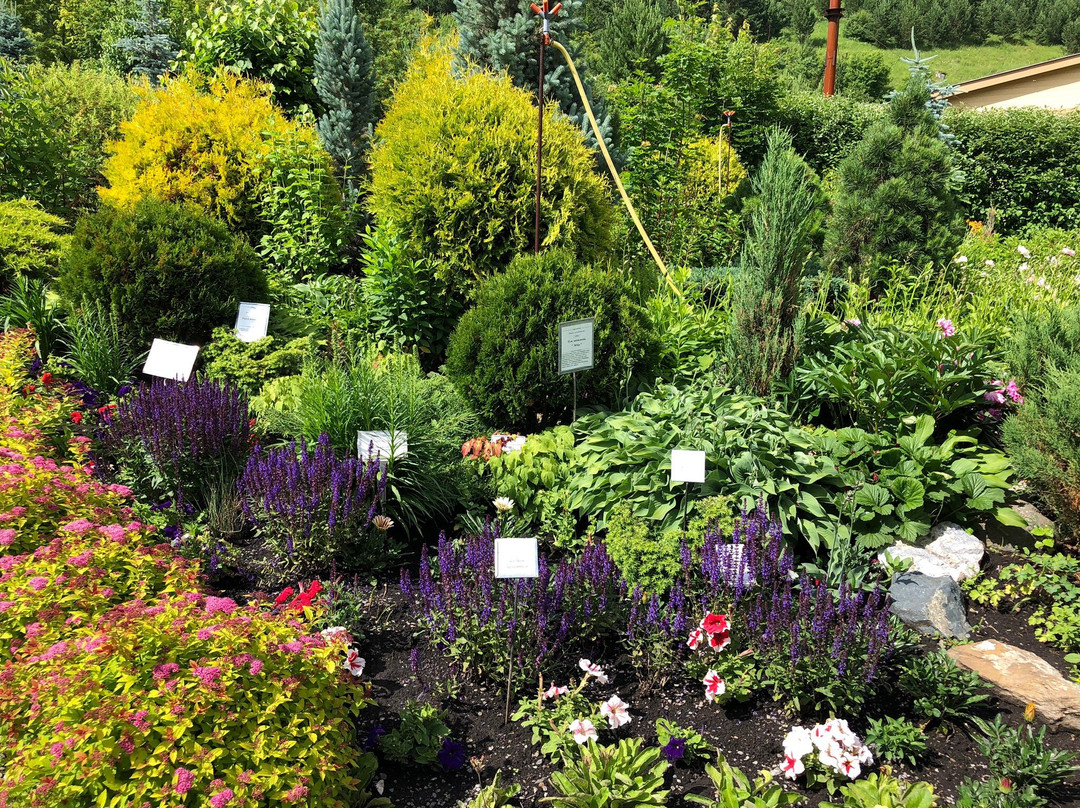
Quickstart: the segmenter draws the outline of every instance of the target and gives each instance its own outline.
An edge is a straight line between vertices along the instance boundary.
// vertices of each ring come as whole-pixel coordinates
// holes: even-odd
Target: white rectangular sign
[[[594,366],[594,317],[580,320],[564,322],[559,324],[559,373],[563,374],[590,369]]]
[[[192,371],[200,346],[183,344],[155,338],[143,368],[143,373],[161,378],[174,380],[187,381]]]
[[[671,453],[671,482],[703,483],[705,479],[705,466],[706,456],[705,451],[673,449]]]
[[[408,454],[408,444],[406,431],[396,430],[392,433],[388,431],[358,431],[357,446],[358,455],[362,459],[367,459],[370,454],[381,460],[397,459]]]
[[[253,342],[259,340],[267,335],[270,310],[270,305],[261,303],[249,303],[240,303],[234,331],[238,339],[244,342]]]
[[[495,578],[538,578],[538,544],[536,538],[496,538],[494,542]]]

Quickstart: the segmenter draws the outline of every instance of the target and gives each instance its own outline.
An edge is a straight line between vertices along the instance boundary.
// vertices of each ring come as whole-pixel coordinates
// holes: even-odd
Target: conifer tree
[[[317,130],[326,148],[341,170],[350,195],[355,196],[357,190],[355,180],[369,126],[373,123],[375,104],[375,75],[372,51],[366,40],[360,16],[351,0],[326,0],[319,15],[318,36],[315,52],[315,86],[325,111],[317,123]]]
[[[139,18],[131,21],[133,35],[114,42],[114,48],[124,54],[128,60],[131,72],[146,75],[154,85],[159,84],[161,79],[168,71],[172,62],[176,60],[178,54],[176,44],[168,34],[169,21],[162,13],[161,0],[142,0],[139,10]]]
[[[929,69],[916,50],[915,59],[909,60],[912,74],[904,90],[891,94],[887,116],[870,127],[864,138],[838,166],[838,179],[826,242],[827,261],[836,269],[856,269],[862,280],[876,290],[882,286],[886,267],[900,265],[921,269],[927,262],[947,260],[962,240],[963,226],[954,192],[958,180],[950,146],[954,138],[941,120],[949,89],[929,82]]]
[[[480,66],[507,73],[515,85],[536,95],[539,71],[538,19],[530,7],[532,0],[458,0],[454,15],[459,35],[456,65],[458,69]],[[589,95],[589,100],[606,142],[612,141],[612,123],[603,101],[590,94],[586,62],[574,43],[575,38],[584,28],[584,0],[562,0],[562,8],[551,24],[551,33],[570,53]],[[595,139],[568,66],[556,49],[548,47],[545,56],[544,101],[555,100],[563,113],[582,129],[588,143],[595,146]]]
[[[821,223],[821,196],[816,175],[793,148],[790,134],[774,129],[769,134],[765,157],[752,182],[754,197],[747,206],[746,233],[738,275],[733,285],[731,309],[731,334],[728,345],[728,368],[739,388],[757,395],[768,396],[775,381],[790,372],[799,351],[802,328],[800,309],[800,277],[811,251],[811,239]]]
[[[0,59],[7,59],[13,61],[19,61],[28,55],[33,49],[33,45],[26,32],[22,27],[19,18],[7,3],[0,0]]]

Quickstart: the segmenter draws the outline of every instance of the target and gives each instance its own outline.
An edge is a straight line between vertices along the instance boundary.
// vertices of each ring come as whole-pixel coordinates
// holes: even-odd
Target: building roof
[[[956,95],[1019,81],[1030,81],[1058,70],[1080,66],[1080,53],[1070,55],[1002,72],[988,76],[963,82],[956,86]]]

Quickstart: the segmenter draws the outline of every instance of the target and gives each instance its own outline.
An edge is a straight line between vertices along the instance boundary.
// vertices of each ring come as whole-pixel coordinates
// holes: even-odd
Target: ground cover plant
[[[995,0],[922,0],[903,10],[872,0],[845,3],[836,97],[822,96],[824,21],[814,0],[547,4],[543,109],[538,108],[539,22],[527,0],[214,0],[0,0],[0,655],[0,807],[79,805],[604,808],[614,805],[1076,808],[1076,728],[1049,703],[988,686],[968,660],[1004,642],[1042,657],[1063,691],[1078,672],[1074,382],[1078,280],[1076,112],[950,110],[951,82],[1057,55],[1074,37],[1075,0],[1042,0],[1019,9]],[[181,340],[199,349],[184,382],[140,372],[153,339]],[[593,368],[560,375],[560,322],[593,318]],[[266,337],[235,327],[240,303],[270,303]],[[690,484],[674,450],[701,451],[705,471]],[[937,592],[929,620],[914,615],[913,590]]]

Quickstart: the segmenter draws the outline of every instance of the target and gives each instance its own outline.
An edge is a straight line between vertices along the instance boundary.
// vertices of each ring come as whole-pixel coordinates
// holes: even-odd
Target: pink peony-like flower
[[[175,768],[176,783],[174,790],[177,795],[184,795],[189,791],[194,783],[194,774],[189,770],[182,767]]]
[[[952,337],[955,333],[955,327],[952,321],[949,319],[942,318],[937,321],[937,325],[941,329],[943,336],[947,338]]]
[[[1024,404],[1024,397],[1020,394],[1018,386],[1015,380],[1010,380],[1005,389],[1005,393],[1009,396],[1014,403],[1019,404]]]

